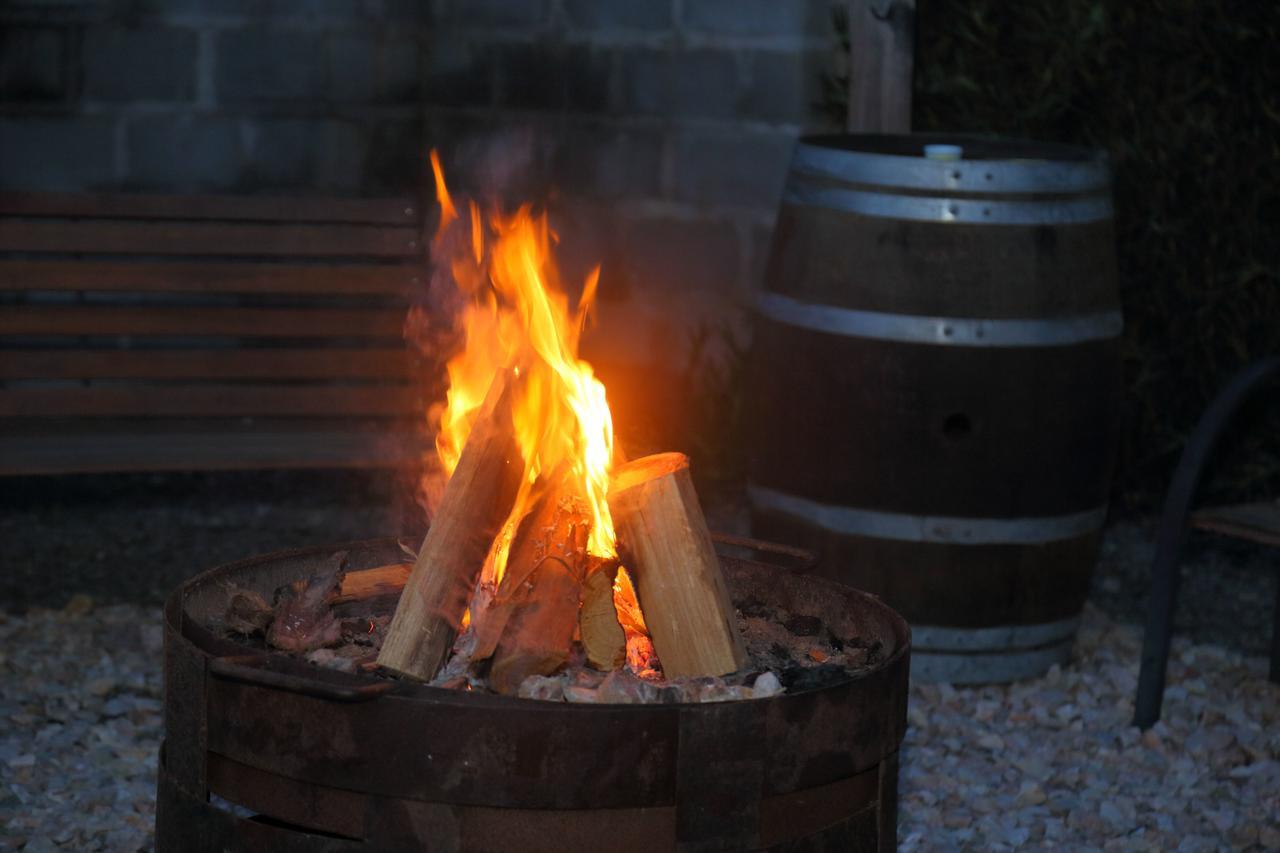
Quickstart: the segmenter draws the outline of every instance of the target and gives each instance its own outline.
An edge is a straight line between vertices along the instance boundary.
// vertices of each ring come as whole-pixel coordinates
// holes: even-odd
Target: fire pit
[[[873,597],[820,579],[800,577],[764,563],[725,556],[719,558],[735,607],[771,605],[882,644],[880,662],[855,675],[765,699],[698,704],[576,705],[449,690],[376,674],[336,672],[234,641],[214,628],[234,587],[264,594],[311,573],[333,556],[333,547],[264,555],[208,571],[175,590],[165,609],[166,738],[159,768],[157,850],[507,850],[893,850],[895,843],[897,750],[905,729],[909,636],[905,621]],[[343,546],[351,570],[386,565],[403,557],[396,540],[377,540]]]

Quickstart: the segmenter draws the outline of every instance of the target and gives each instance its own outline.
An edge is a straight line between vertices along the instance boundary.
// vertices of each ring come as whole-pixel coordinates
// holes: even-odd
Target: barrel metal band
[[[784,196],[785,203],[825,208],[884,218],[943,223],[1017,225],[1077,224],[1111,219],[1113,211],[1110,198],[1102,194],[1057,200],[1021,201],[981,200],[886,194],[816,184],[794,177],[788,184]]]
[[[784,324],[844,336],[927,344],[982,347],[1036,347],[1061,346],[1119,337],[1123,327],[1123,317],[1119,311],[1041,319],[998,319],[942,317],[859,310],[805,302],[781,294],[766,292],[757,297],[756,309],[760,314]]]
[[[1013,518],[976,518],[915,515],[824,504],[753,484],[748,487],[749,500],[757,508],[774,511],[807,521],[831,532],[901,541],[972,545],[985,544],[1041,544],[1079,537],[1100,529],[1106,517],[1106,506],[1068,515]]]
[[[917,683],[945,682],[955,684],[1005,683],[1042,675],[1055,664],[1062,666],[1069,662],[1074,643],[1072,639],[1065,639],[1053,644],[1031,649],[1010,650],[1002,653],[980,652],[958,653],[938,653],[912,648],[911,679]]]
[[[1010,625],[975,628],[959,628],[912,624],[912,651],[956,652],[969,651],[1003,651],[1034,648],[1073,637],[1082,621],[1078,615],[1070,618],[1053,622],[1027,625]]]
[[[961,192],[1010,193],[1074,193],[1107,191],[1110,184],[1108,164],[1104,157],[1081,160],[974,160],[940,161],[919,157],[855,151],[802,142],[794,150],[791,171],[845,182],[890,188]]]

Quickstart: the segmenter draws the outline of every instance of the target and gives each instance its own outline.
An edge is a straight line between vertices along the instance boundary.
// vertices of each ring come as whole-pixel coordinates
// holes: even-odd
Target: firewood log
[[[491,687],[501,693],[515,695],[524,679],[531,675],[550,675],[566,663],[577,623],[583,581],[588,561],[586,546],[591,517],[584,501],[565,485],[553,486],[523,522],[512,541],[506,572],[495,600],[510,608],[495,652],[489,675]]]
[[[599,670],[613,670],[619,668],[626,660],[626,636],[615,607],[613,588],[618,569],[618,563],[611,559],[591,571],[583,585],[582,602],[579,618],[580,638],[590,665]]]
[[[380,666],[419,680],[430,680],[445,660],[459,626],[470,595],[494,537],[511,511],[524,468],[511,421],[511,402],[515,381],[511,370],[496,374],[468,437],[467,443],[447,486],[400,600],[378,658]]]
[[[394,563],[367,569],[348,572],[342,577],[339,587],[330,598],[330,603],[335,606],[401,592],[406,584],[413,568],[411,564],[403,563]]]
[[[644,617],[666,677],[717,676],[740,670],[747,663],[744,644],[736,628],[735,613],[689,471],[687,456],[677,453],[663,453],[639,459],[617,470],[610,485],[609,502],[624,564],[632,571]]]

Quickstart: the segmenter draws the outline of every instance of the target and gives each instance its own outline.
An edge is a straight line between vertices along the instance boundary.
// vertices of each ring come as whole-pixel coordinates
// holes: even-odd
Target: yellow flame
[[[435,180],[437,195],[437,201],[441,209],[441,218],[438,231],[442,232],[458,215],[447,190],[437,151],[433,149],[430,153],[430,160]]]
[[[589,273],[580,299],[574,308],[561,285],[551,248],[555,238],[544,215],[525,205],[508,216],[495,211],[485,217],[473,202],[467,219],[458,218],[434,150],[431,157],[442,221],[434,242],[438,262],[448,263],[456,287],[470,299],[458,320],[466,341],[462,351],[447,363],[449,389],[436,440],[437,452],[446,473],[452,473],[492,378],[499,369],[516,366],[522,377],[513,407],[513,421],[526,472],[506,528],[512,531],[534,500],[532,487],[539,474],[567,463],[574,490],[582,495],[590,509],[592,522],[586,550],[592,555],[609,558],[616,554],[615,536],[606,498],[614,443],[612,420],[604,388],[588,363],[578,358],[578,344],[598,286],[599,268]],[[501,579],[505,561],[505,551],[492,560],[495,582]]]

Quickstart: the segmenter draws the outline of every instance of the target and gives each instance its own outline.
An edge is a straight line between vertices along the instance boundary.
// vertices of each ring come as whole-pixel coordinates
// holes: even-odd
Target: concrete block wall
[[[745,308],[759,282],[777,204],[794,140],[802,132],[834,129],[820,107],[823,74],[839,61],[830,0],[446,0],[438,3],[427,52],[423,97],[427,140],[441,149],[446,171],[472,192],[512,177],[493,173],[515,171],[519,176],[508,198],[550,192],[570,276],[579,276],[590,262],[602,262],[599,330],[584,342],[593,360],[659,363],[676,374],[693,370],[691,341],[705,333],[716,339],[744,333]]]
[[[411,193],[421,190],[428,147],[439,147],[454,188],[462,195],[499,187],[509,201],[550,198],[569,280],[580,280],[591,264],[602,264],[597,330],[585,339],[587,354],[611,380],[611,395],[637,398],[637,407],[672,413],[683,404],[621,384],[663,386],[702,371],[698,353],[723,363],[731,338],[744,339],[748,304],[758,284],[792,144],[801,131],[832,130],[820,107],[823,72],[839,60],[831,13],[840,0],[7,0],[0,4],[0,188],[79,191]]]
[[[163,191],[397,193],[416,190],[423,174],[421,93],[425,35],[433,14],[430,4],[373,0],[154,0],[8,0],[0,6],[0,188],[79,191],[129,189]]]

